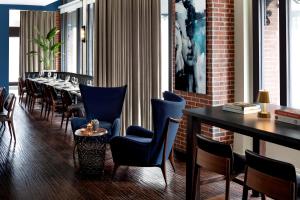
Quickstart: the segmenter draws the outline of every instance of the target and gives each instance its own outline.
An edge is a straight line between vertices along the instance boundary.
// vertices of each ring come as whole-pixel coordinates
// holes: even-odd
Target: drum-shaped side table
[[[75,135],[76,138],[77,136],[77,142],[78,158],[81,172],[89,174],[98,174],[103,172],[104,168],[105,155],[107,139],[107,130],[102,128],[98,128],[97,130],[93,132],[89,135],[88,134],[85,129],[80,129],[76,130]]]

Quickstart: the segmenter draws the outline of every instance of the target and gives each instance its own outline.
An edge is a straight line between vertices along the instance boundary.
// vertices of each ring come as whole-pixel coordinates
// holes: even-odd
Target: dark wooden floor
[[[109,150],[107,151],[104,176],[99,176],[87,177],[79,173],[72,156],[73,144],[73,139],[70,127],[67,133],[60,129],[59,124],[60,117],[56,116],[53,126],[47,121],[39,119],[39,110],[30,115],[23,107],[16,103],[14,120],[17,140],[15,144],[11,139],[7,129],[0,137],[0,199],[104,199],[145,199],[185,199],[185,163],[176,158],[176,173],[174,173],[169,163],[167,167],[168,186],[166,188],[161,172],[159,168],[150,168],[120,167],[114,179],[111,179],[113,164]],[[204,186],[201,190],[201,199],[205,199],[224,193],[224,182]],[[241,192],[242,188],[238,185],[232,184],[232,199],[241,199]],[[200,176],[208,176],[206,172]]]

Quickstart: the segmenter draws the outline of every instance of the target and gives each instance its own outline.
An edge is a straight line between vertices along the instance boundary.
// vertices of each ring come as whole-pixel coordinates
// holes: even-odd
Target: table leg
[[[187,146],[186,150],[187,154],[186,167],[186,199],[188,200],[195,199],[195,191],[193,191],[194,185],[193,187],[193,182],[196,154],[196,134],[201,133],[201,123],[197,118],[190,116],[188,116],[188,126],[186,135],[187,139]]]

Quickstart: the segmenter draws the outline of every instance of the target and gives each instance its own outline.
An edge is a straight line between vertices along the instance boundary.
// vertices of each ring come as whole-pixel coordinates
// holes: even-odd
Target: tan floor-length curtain
[[[56,12],[32,11],[21,11],[20,16],[20,72],[20,76],[24,76],[26,72],[37,72],[44,68],[39,61],[41,59],[42,53],[41,49],[37,45],[33,43],[33,39],[37,37],[37,31],[39,31],[41,35],[46,35],[50,30],[51,28],[55,27],[56,23]],[[38,54],[34,56],[28,56],[28,52],[37,50]]]
[[[159,98],[161,94],[160,79],[160,8],[160,0],[96,0],[95,39],[95,61],[94,78],[96,85],[106,87],[119,86],[127,84],[128,89],[122,115],[122,131],[131,124],[140,125],[146,128],[152,128],[151,98]]]

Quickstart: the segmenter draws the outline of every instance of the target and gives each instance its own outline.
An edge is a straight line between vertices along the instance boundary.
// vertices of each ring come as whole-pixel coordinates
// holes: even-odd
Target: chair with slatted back
[[[42,94],[39,87],[37,86],[35,82],[31,81],[30,80],[31,94],[31,100],[30,104],[29,111],[33,112],[35,105],[37,102],[37,100],[41,100],[42,96]]]
[[[57,93],[55,89],[55,88],[50,86],[49,88],[48,86],[48,92],[47,97],[48,95],[48,100],[47,116],[47,120],[49,119],[50,111],[51,113],[51,125],[53,121],[54,112],[61,112],[62,110],[62,104],[59,98],[58,97]]]
[[[18,82],[18,89],[19,99],[19,103],[22,104],[24,96],[25,93],[26,95],[26,87],[25,82],[22,77],[19,77]]]
[[[84,108],[82,103],[73,104],[72,99],[72,97],[68,91],[64,90],[63,89],[61,93],[62,99],[62,112],[61,127],[62,129],[63,122],[66,117],[66,120],[65,133],[67,130],[69,119],[69,118],[73,116],[76,117],[84,117]]]
[[[7,122],[9,127],[10,134],[13,135],[15,141],[16,140],[15,133],[15,131],[13,122],[13,118],[14,110],[15,106],[16,98],[14,94],[10,93],[7,97],[4,103],[4,109],[1,113],[0,111],[0,122]]]
[[[297,193],[299,186],[298,186],[300,178],[297,174],[295,168],[292,164],[285,162],[280,161],[262,156],[248,150],[246,152],[246,170],[244,179],[243,200],[246,200],[248,197],[248,189],[250,188],[263,194],[261,199],[265,199],[265,195],[274,199],[281,200],[297,200]]]
[[[230,199],[230,182],[233,181],[239,184],[243,185],[243,181],[236,178],[239,174],[244,173],[245,167],[245,158],[241,155],[234,153],[231,146],[229,144],[225,144],[218,141],[213,140],[201,135],[197,135],[197,142],[198,146],[197,153],[197,157],[195,165],[195,169],[193,195],[193,200],[197,195],[197,186],[199,189],[200,185],[201,185],[226,179],[226,187],[225,198],[226,200]],[[200,180],[200,167],[209,171],[217,173],[223,175],[223,177],[219,177],[213,178],[206,180]]]

